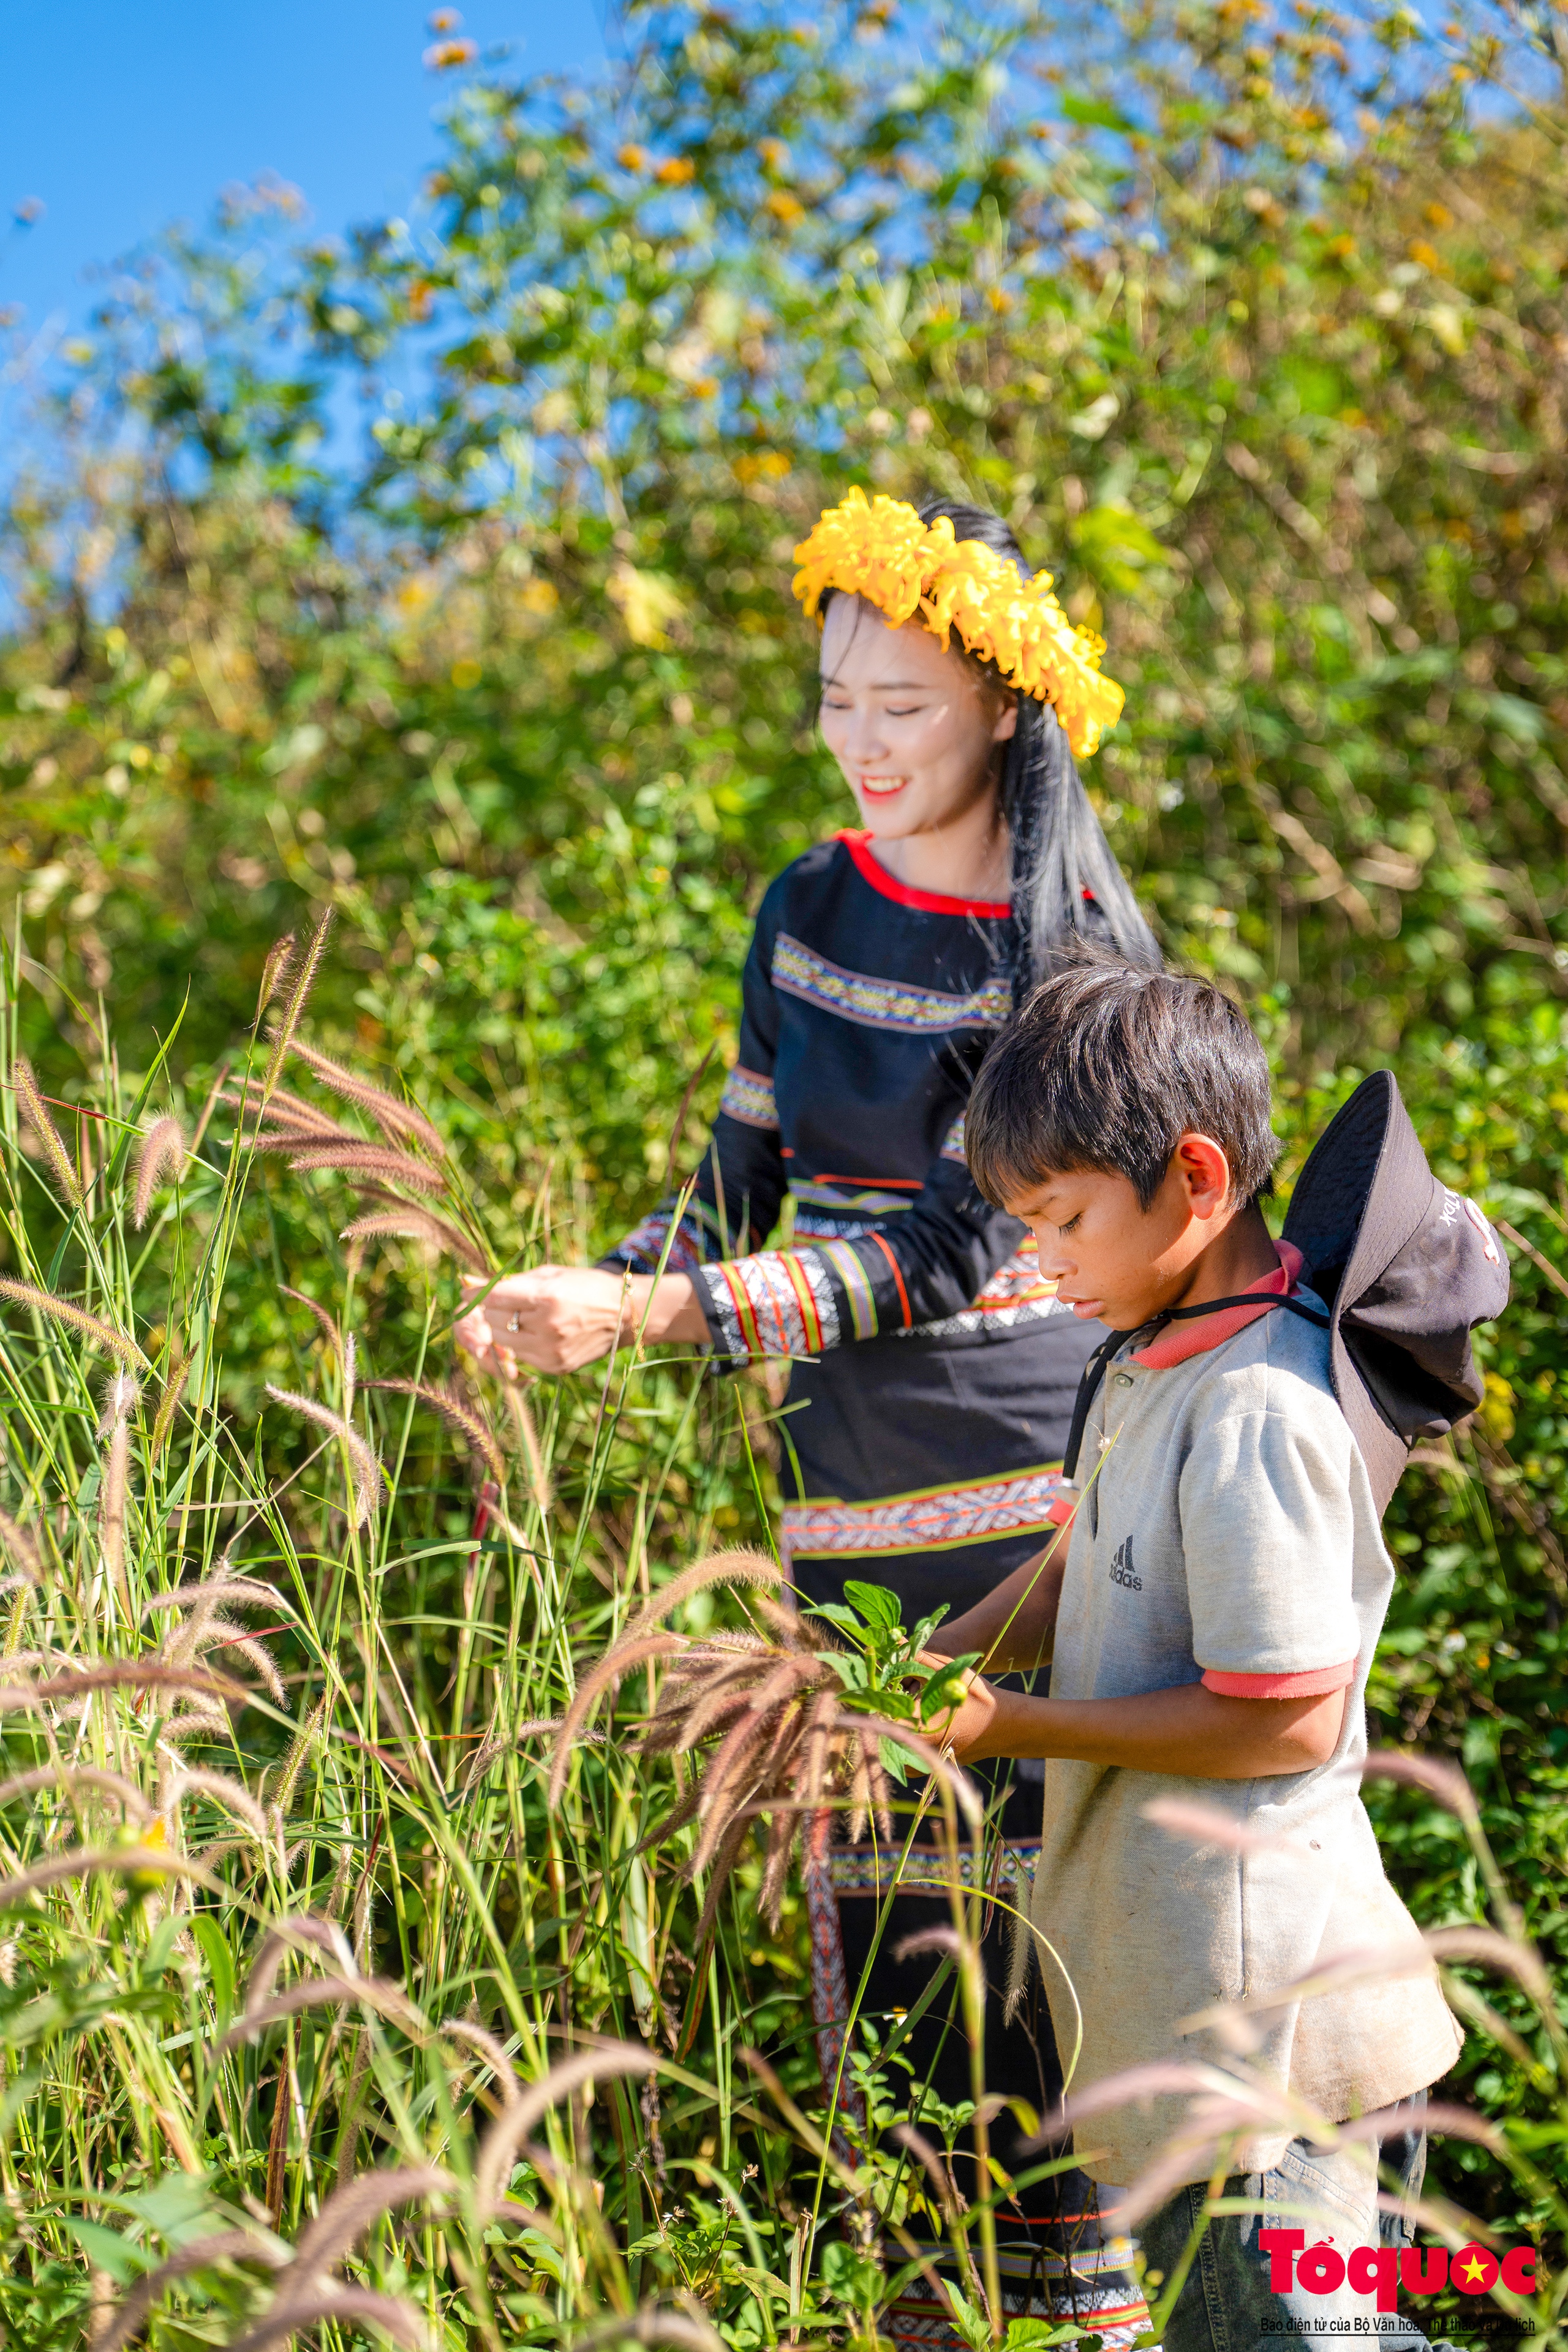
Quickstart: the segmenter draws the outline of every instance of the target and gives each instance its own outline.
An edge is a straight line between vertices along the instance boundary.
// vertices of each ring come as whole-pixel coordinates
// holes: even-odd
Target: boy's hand
[[[987,1743],[996,1726],[998,1693],[981,1676],[971,1670],[963,1674],[963,1696],[957,1706],[931,1718],[922,1729],[932,1743],[963,1762],[976,1755],[987,1756],[996,1751]],[[921,1664],[932,1666],[946,1664],[945,1654],[926,1650],[921,1654]]]
[[[992,1758],[1063,1759],[1184,1777],[1232,1780],[1304,1772],[1329,1761],[1342,1736],[1346,1689],[1291,1699],[1240,1698],[1215,1693],[1197,1682],[1118,1698],[1068,1701],[1009,1692],[966,1670],[962,1701],[924,1727],[931,1739],[963,1763]],[[928,1667],[948,1663],[936,1654],[921,1653]]]

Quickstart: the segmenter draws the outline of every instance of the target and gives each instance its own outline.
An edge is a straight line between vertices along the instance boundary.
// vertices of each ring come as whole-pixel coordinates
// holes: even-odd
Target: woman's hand
[[[515,1379],[520,1363],[541,1372],[563,1373],[595,1361],[634,1336],[641,1325],[647,1339],[706,1340],[708,1329],[689,1276],[668,1275],[656,1284],[647,1276],[626,1277],[600,1269],[548,1265],[497,1281],[479,1305],[460,1318],[454,1333],[456,1344],[472,1356],[480,1369]],[[464,1276],[469,1290],[484,1289],[483,1278]]]

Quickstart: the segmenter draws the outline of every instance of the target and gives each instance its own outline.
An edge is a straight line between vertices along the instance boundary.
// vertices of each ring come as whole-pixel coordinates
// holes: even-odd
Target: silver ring
[[[520,1319],[514,1316],[510,1320],[507,1326],[508,1329],[512,1332],[518,1331],[520,1328]]]

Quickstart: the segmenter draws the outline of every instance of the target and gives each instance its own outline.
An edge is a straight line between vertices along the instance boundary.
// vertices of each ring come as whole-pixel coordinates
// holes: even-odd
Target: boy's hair
[[[1271,1131],[1269,1076],[1264,1050],[1243,1015],[1219,990],[1202,981],[1134,968],[1103,954],[1081,953],[1027,998],[994,1043],[981,1068],[966,1111],[965,1136],[968,1164],[980,1192],[995,1203],[1048,1174],[1073,1171],[1115,1171],[1131,1181],[1143,1210],[1150,1208],[1183,1132],[1202,1132],[1223,1147],[1231,1169],[1233,1199],[1245,1203],[1268,1194],[1279,1142]]]

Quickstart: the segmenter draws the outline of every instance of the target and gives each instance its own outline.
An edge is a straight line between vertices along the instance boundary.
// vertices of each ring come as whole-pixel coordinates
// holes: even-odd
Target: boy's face
[[[1137,1329],[1182,1291],[1193,1265],[1229,1222],[1230,1171],[1224,1150],[1206,1136],[1182,1135],[1151,1207],[1144,1209],[1130,1179],[1105,1171],[1047,1172],[1006,1196],[1006,1212],[1026,1223],[1037,1240],[1041,1277],[1057,1282],[1058,1298],[1082,1319],[1100,1319],[1114,1329]]]

